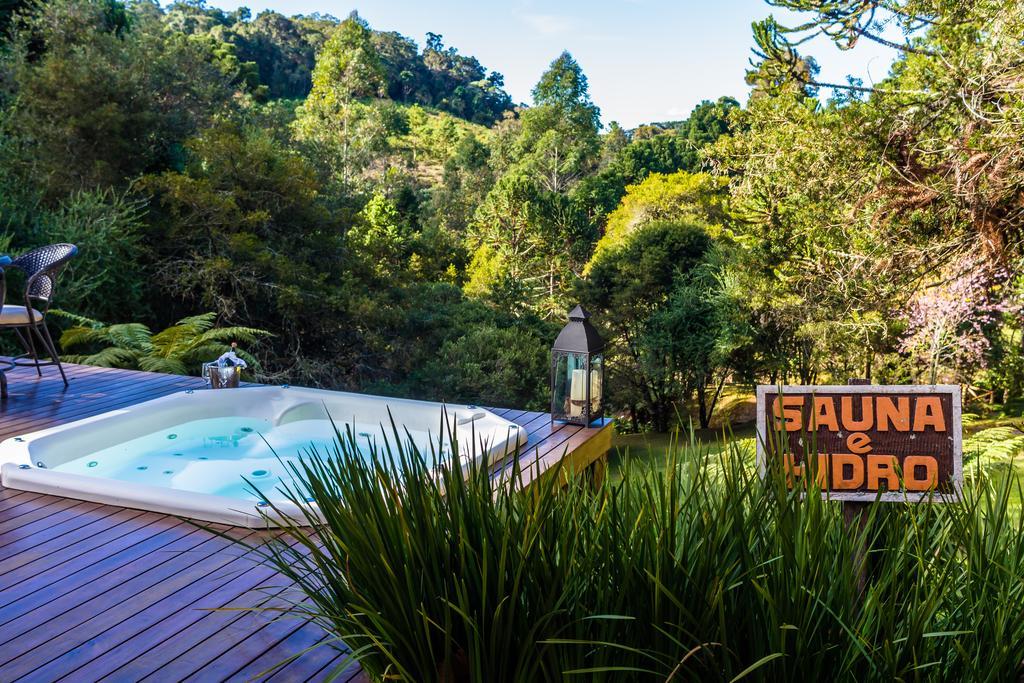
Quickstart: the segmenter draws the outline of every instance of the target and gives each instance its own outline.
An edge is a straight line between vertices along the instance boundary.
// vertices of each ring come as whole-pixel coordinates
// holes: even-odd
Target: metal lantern
[[[569,323],[562,329],[553,345],[551,355],[551,389],[552,395],[551,420],[586,426],[603,414],[604,361],[603,354],[605,343],[590,321],[588,313],[580,306],[576,306],[569,314]]]

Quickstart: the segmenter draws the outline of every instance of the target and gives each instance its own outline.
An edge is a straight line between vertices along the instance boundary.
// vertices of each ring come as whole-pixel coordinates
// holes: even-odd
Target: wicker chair
[[[24,305],[4,305],[0,311],[0,330],[9,329],[14,330],[25,353],[12,359],[15,365],[36,367],[37,373],[41,376],[41,366],[56,365],[66,387],[68,383],[55,346],[47,327],[45,317],[55,294],[57,277],[63,268],[79,251],[74,244],[61,243],[41,247],[15,258],[6,268],[14,268],[24,272],[26,279],[24,287]],[[6,301],[6,280],[2,269],[0,269],[0,302]],[[41,342],[45,351],[50,357],[49,361],[41,361],[36,349],[36,339]]]

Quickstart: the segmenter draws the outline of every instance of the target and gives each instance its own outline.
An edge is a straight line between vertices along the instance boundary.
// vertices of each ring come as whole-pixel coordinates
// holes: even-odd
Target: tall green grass
[[[674,681],[793,680],[1013,680],[1021,675],[1024,656],[1024,530],[1020,516],[1006,513],[1013,482],[1005,479],[996,489],[979,482],[956,504],[875,504],[863,527],[846,527],[838,504],[789,492],[774,472],[763,482],[750,467],[749,454],[733,446],[714,454],[695,444],[675,444],[664,469],[624,465],[621,479],[593,488],[573,485],[556,489],[557,475],[525,489],[493,482],[482,468],[447,465],[429,472],[411,447],[397,444],[366,458],[358,452],[353,434],[345,433],[331,453],[309,453],[295,469],[303,484],[288,491],[312,527],[292,525],[257,548],[267,562],[296,584],[292,612],[314,619],[346,645],[372,678],[417,681],[670,680]],[[858,571],[867,572],[861,589]],[[306,499],[316,500],[319,516]]]

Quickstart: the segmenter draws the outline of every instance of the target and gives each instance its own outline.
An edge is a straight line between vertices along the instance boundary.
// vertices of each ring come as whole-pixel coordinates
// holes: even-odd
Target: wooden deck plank
[[[68,499],[61,499],[60,501],[33,509],[0,525],[0,550],[20,539],[32,538],[36,540],[44,535],[50,535],[64,523],[76,524],[80,516],[104,506],[99,504]]]
[[[311,653],[310,649],[315,647],[326,641],[323,629],[307,621],[290,635],[280,640],[273,646],[266,649],[246,665],[235,672],[232,677],[237,679],[248,680],[259,679],[268,680],[282,668],[281,664],[299,653]],[[326,651],[323,658],[325,665],[338,654],[329,647],[323,647]],[[306,666],[310,666],[312,659],[303,662]]]
[[[11,394],[9,398],[0,405],[0,415],[10,417],[27,414],[38,414],[41,408],[53,409],[86,401],[123,395],[132,387],[156,389],[171,385],[203,386],[203,381],[199,378],[179,376],[157,375],[152,378],[138,378],[139,373],[118,370],[83,374],[72,373],[69,377],[69,387],[65,389],[60,381],[51,382],[46,379],[38,380],[33,377],[28,381],[37,385],[29,391],[21,392],[13,387],[21,386],[19,378],[10,377]]]
[[[226,610],[225,606],[239,607],[259,603],[255,591],[272,579],[280,582],[269,568],[253,565],[243,574],[214,588],[211,592],[123,642],[116,648],[105,654],[99,666],[92,666],[82,671],[88,680],[135,681],[162,670],[179,655],[220,631],[224,626],[242,617],[243,612]]]
[[[133,531],[141,532],[147,519],[156,520],[161,515],[128,509],[120,509],[108,516],[82,527],[79,534],[72,535],[68,534],[35,546],[34,559],[19,565],[14,569],[0,572],[0,609],[5,603],[5,586],[16,586],[20,593],[44,590],[62,574],[69,574],[88,569],[92,562],[108,556],[118,547],[135,543]]]
[[[53,680],[68,672],[60,667],[68,665],[63,654],[81,651],[103,632],[115,628],[131,616],[227,564],[232,558],[231,554],[222,551],[229,545],[222,539],[214,537],[203,540],[191,551],[174,554],[174,558],[146,571],[63,614],[59,620],[39,621],[28,629],[13,633],[5,633],[4,638],[10,650],[25,652],[3,664],[4,675],[14,678],[31,674],[40,680]],[[53,646],[57,637],[71,647]],[[38,617],[47,610],[36,609],[31,613]]]
[[[36,626],[53,622],[59,619],[61,625],[70,628],[76,624],[74,618],[81,616],[82,621],[95,614],[97,609],[112,600],[132,598],[135,593],[130,590],[138,585],[140,590],[146,587],[138,578],[151,571],[150,578],[162,576],[166,571],[166,564],[181,553],[196,548],[209,539],[195,529],[193,533],[173,536],[169,542],[147,554],[133,556],[129,563],[117,564],[114,558],[108,558],[97,565],[101,573],[92,580],[83,582],[73,575],[63,579],[72,583],[70,590],[63,590],[60,601],[51,601],[46,593],[28,593],[16,605],[22,612],[16,625],[0,624],[0,634],[12,639],[26,633]],[[13,604],[7,610],[14,611]]]
[[[320,673],[323,677],[336,683],[370,683],[369,677],[362,671],[357,662],[351,660],[346,653],[340,653],[335,659],[322,669]],[[337,669],[341,669],[340,673]]]
[[[258,605],[264,589],[273,588],[280,589],[284,582],[272,569],[258,562],[252,554],[239,556],[233,564],[237,574],[231,575],[227,568],[223,572],[225,581],[206,581],[208,591],[191,603],[184,604],[185,594],[176,594],[177,608],[173,613],[165,615],[104,654],[102,660],[97,660],[75,673],[84,680],[138,680],[164,667],[182,653],[207,640],[245,613],[237,607]]]
[[[559,443],[567,439],[578,428],[574,426],[547,422],[537,428],[534,432],[530,433],[528,443],[519,450],[518,464],[520,469],[524,469],[537,461],[537,449],[553,443]],[[500,476],[508,476],[516,463],[510,459],[501,463],[495,473]]]
[[[202,640],[194,641],[185,649],[178,648],[178,654],[158,670],[141,680],[156,683],[167,680],[183,681],[216,658],[247,638],[251,634],[269,621],[270,617],[251,608],[280,606],[284,604],[278,596],[285,588],[279,578],[268,582],[231,603],[235,607],[240,609],[236,612],[223,612],[224,618],[219,621],[219,627]],[[244,661],[236,662],[236,666],[244,666],[250,659]]]
[[[259,565],[253,556],[243,554],[229,560],[221,554],[213,556],[226,563],[208,574],[203,581],[189,582],[167,595],[143,607],[139,606],[113,629],[105,629],[78,648],[74,648],[35,673],[50,678],[60,675],[61,671],[72,680],[95,681],[134,659],[139,651],[139,646],[156,642],[188,628],[206,614],[204,610],[222,605],[225,594],[217,591],[226,587],[228,594],[239,595],[254,588],[271,570]]]
[[[322,681],[341,667],[338,682],[359,678],[359,667],[314,624],[295,619],[271,620],[257,612],[219,609],[226,607],[252,607],[286,584],[270,567],[254,564],[235,544],[189,523],[167,515],[0,488],[0,643],[0,680],[132,681],[139,680],[245,680],[271,670],[268,681]],[[40,379],[31,367],[8,372],[11,398],[0,402],[0,440],[134,405],[158,397],[205,385],[202,379],[65,364],[70,386],[65,388],[54,368],[45,368]],[[528,444],[518,452],[518,464],[548,466],[568,450],[592,456],[587,449],[601,431],[552,423],[548,414],[511,408],[489,409],[519,424],[528,432]],[[496,473],[512,470],[513,459],[508,457],[495,468]],[[306,649],[302,655],[275,669],[275,665]],[[230,530],[234,536],[255,534],[248,530]]]
[[[33,492],[21,492],[22,495],[13,497],[6,502],[10,503],[0,509],[0,523],[24,514],[29,511],[36,510],[45,507],[55,500],[39,500],[43,494],[38,494],[32,495]]]
[[[106,577],[115,574],[120,577],[123,571],[125,579],[142,567],[153,565],[161,552],[171,544],[179,542],[195,530],[186,530],[180,526],[162,528],[158,533],[131,547],[94,563],[88,569],[72,573],[46,572],[47,579],[51,581],[45,592],[48,601],[60,601],[62,609],[69,610],[83,601],[117,585],[117,581],[111,581]],[[32,612],[41,606],[40,593],[19,591],[15,600],[6,604],[0,617],[0,626]],[[140,558],[150,558],[145,563]],[[197,533],[193,538],[201,538]]]
[[[137,655],[135,659],[123,665],[107,679],[111,681],[122,680],[178,680],[203,664],[190,663],[189,653],[194,652],[196,648],[226,630],[248,613],[243,610],[261,605],[268,598],[263,592],[282,588],[282,580],[271,572],[269,578],[264,575],[264,580],[234,596],[228,588],[220,595],[225,599],[219,607],[231,608],[206,612],[189,628],[178,632],[159,643],[159,647]],[[184,674],[174,674],[183,670]],[[232,644],[236,641],[229,638]]]
[[[307,649],[301,657],[287,663],[270,674],[266,679],[266,683],[285,683],[296,680],[296,673],[305,670],[315,670],[326,678],[343,661],[347,661],[348,665],[352,663],[347,648],[340,647],[329,636],[321,638],[313,649]],[[348,680],[343,676],[336,679],[343,682]],[[292,651],[289,655],[294,655],[296,651]]]
[[[57,552],[70,546],[72,555],[84,552],[95,544],[94,537],[100,536],[113,522],[136,519],[142,513],[138,510],[126,510],[103,505],[46,529],[46,533],[40,533],[4,546],[3,558],[0,562],[0,590],[20,579],[18,569],[27,564],[33,564],[27,571],[38,572],[53,564],[59,564],[70,552]]]
[[[249,680],[249,676],[241,675],[239,670],[248,670],[250,675],[257,675],[265,673],[269,667],[265,666],[256,670],[249,670],[248,665],[258,658],[260,654],[269,650],[301,628],[308,625],[306,621],[293,617],[283,617],[270,620],[256,613],[249,613],[232,625],[229,630],[239,629],[237,635],[242,636],[234,644],[226,648],[218,647],[215,656],[182,680],[191,683],[202,683],[213,680]],[[199,661],[201,652],[207,657],[210,653],[209,647],[193,652],[193,661]],[[285,609],[289,604],[283,600],[275,600],[269,605]]]
[[[10,500],[21,496],[30,495],[28,492],[19,491],[14,489],[6,489],[0,488],[0,510],[5,509],[11,505]]]
[[[50,411],[26,412],[8,416],[0,415],[2,426],[0,437],[4,439],[48,427],[58,423],[66,423],[94,415],[131,406],[146,401],[193,387],[191,383],[169,382],[162,382],[156,385],[148,385],[138,386],[137,382],[126,381],[121,385],[114,386],[111,391],[124,387],[123,392],[106,395],[93,394],[79,401],[70,401],[50,406]]]
[[[45,375],[42,379],[38,379],[33,375],[25,378],[23,371],[8,374],[10,393],[9,398],[0,405],[0,415],[8,417],[31,413],[38,413],[41,409],[57,407],[63,404],[92,397],[97,393],[103,395],[102,389],[110,387],[117,382],[127,383],[132,377],[121,371],[114,371],[76,366],[76,370],[69,372],[69,387],[65,388],[59,380],[55,381]]]

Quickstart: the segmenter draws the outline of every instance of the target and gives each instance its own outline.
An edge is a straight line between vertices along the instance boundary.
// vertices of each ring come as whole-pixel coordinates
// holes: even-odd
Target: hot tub
[[[485,457],[487,465],[513,452],[528,439],[524,428],[476,406],[445,404],[294,387],[258,386],[227,390],[189,390],[75,422],[9,439],[0,444],[0,482],[5,487],[178,515],[194,519],[239,526],[264,527],[275,522],[269,502],[294,518],[300,514],[279,489],[282,481],[290,482],[292,471],[286,466],[313,447],[325,454],[333,451],[336,426],[344,435],[350,428],[361,453],[368,457],[372,450],[385,451],[385,443],[395,446],[394,422],[405,444],[414,443],[430,468],[436,458],[451,458],[453,434],[463,468]],[[266,499],[261,501],[244,479],[255,485]]]

